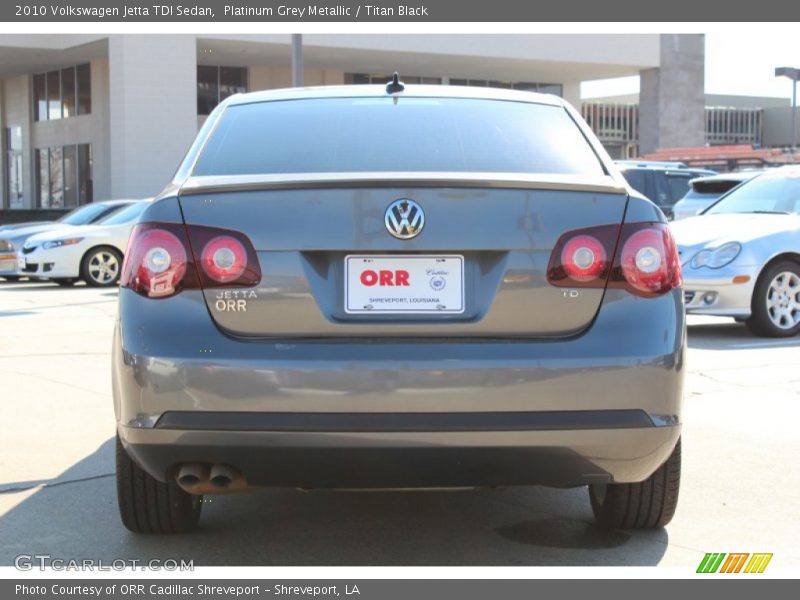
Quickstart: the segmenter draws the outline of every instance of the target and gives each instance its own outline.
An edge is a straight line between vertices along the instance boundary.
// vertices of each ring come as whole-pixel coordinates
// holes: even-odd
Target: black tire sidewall
[[[168,534],[183,533],[193,530],[198,524],[202,509],[202,496],[194,496],[185,492],[173,481],[162,482],[157,480],[139,466],[128,454],[117,434],[116,439],[116,481],[118,505],[121,519],[124,526],[132,532],[146,534]]]

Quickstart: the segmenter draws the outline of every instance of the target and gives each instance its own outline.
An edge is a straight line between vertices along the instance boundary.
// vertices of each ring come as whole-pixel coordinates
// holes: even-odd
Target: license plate
[[[350,314],[378,313],[383,314],[447,314],[464,312],[464,258],[458,255],[438,255],[374,256],[350,255],[345,258],[345,311]]]
[[[22,271],[26,269],[27,265],[26,259],[21,257],[19,258],[18,259],[18,270]]]

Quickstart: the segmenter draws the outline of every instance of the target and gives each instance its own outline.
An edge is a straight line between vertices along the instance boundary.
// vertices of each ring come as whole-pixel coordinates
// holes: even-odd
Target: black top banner
[[[739,0],[674,0],[651,2],[639,0],[560,0],[556,1],[506,0],[410,0],[406,3],[388,0],[349,1],[245,0],[220,0],[176,1],[130,0],[121,4],[116,0],[12,0],[0,3],[0,21],[7,22],[246,22],[454,22],[697,22],[701,21],[746,22],[783,22],[800,20],[800,3],[783,0],[760,0],[756,4]]]

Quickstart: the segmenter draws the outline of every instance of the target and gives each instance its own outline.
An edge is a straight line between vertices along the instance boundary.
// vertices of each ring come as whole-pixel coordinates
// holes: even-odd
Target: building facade
[[[0,128],[3,137],[0,158],[0,223],[15,211],[62,210],[91,201],[154,195],[164,187],[206,116],[226,96],[242,92],[291,86],[291,43],[289,35],[8,35],[0,35]],[[621,142],[648,136],[659,140],[667,130],[676,139],[696,137],[696,119],[702,120],[703,103],[693,87],[703,84],[702,35],[304,35],[304,85],[383,82],[397,69],[406,83],[508,87],[557,94],[580,107],[580,83],[584,81],[641,74],[655,85],[674,86],[678,72],[690,71],[691,83],[668,94],[656,94],[641,107],[635,130],[615,133]]]
[[[787,148],[791,146],[791,104],[789,98],[739,96],[704,94],[703,136],[698,143],[690,144],[681,137],[678,144],[666,144],[656,147],[644,144],[640,132],[640,95],[630,95],[592,99],[582,103],[582,114],[612,156],[616,158],[633,158],[646,154],[650,154],[661,148],[708,146],[748,145],[758,148]]]

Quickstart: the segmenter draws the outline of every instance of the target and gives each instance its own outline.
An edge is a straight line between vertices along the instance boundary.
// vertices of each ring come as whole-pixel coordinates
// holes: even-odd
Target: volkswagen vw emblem
[[[391,203],[386,210],[385,217],[385,225],[389,233],[393,236],[399,239],[405,240],[414,238],[422,231],[425,221],[424,213],[420,205],[410,199],[402,198]]]

